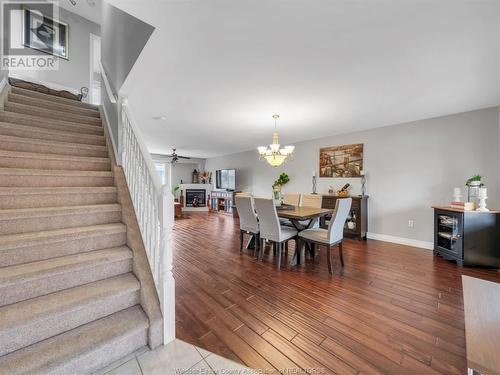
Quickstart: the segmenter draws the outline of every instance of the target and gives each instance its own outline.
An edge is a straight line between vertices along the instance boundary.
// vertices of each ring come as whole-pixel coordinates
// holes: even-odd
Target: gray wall
[[[101,57],[102,63],[115,93],[119,91],[148,40],[154,30],[154,27],[103,1],[102,30],[101,28],[102,36],[101,45],[102,53]]]
[[[183,181],[183,183],[188,183],[188,184],[192,182],[192,173],[195,169],[199,170],[200,168],[199,164],[191,163],[176,163],[172,168],[172,188],[179,184]]]
[[[17,71],[11,69],[11,73],[17,74],[22,76],[60,85],[73,89],[79,92],[82,86],[89,87],[90,81],[90,33],[100,36],[100,26],[85,18],[59,7],[59,19],[69,25],[69,60],[59,58],[59,70]]]
[[[477,173],[482,175],[489,190],[489,202],[490,207],[500,204],[499,171],[499,108],[491,108],[359,132],[334,136],[295,144],[294,158],[282,167],[274,169],[258,159],[257,150],[215,158],[206,159],[206,171],[213,171],[222,168],[237,168],[237,189],[251,192],[258,196],[271,196],[271,184],[281,172],[288,172],[291,181],[283,187],[284,192],[311,192],[312,171],[319,171],[319,147],[358,143],[364,143],[364,168],[367,174],[367,193],[369,197],[369,232],[428,242],[432,241],[433,229],[431,205],[450,203],[454,186],[462,187],[469,176]],[[326,194],[330,185],[337,189],[347,182],[353,185],[352,194],[360,194],[360,179],[320,178],[318,182],[318,192]],[[414,220],[414,228],[408,228],[408,220]]]

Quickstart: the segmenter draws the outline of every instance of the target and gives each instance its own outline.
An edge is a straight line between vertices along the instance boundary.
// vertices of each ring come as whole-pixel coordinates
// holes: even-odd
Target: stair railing
[[[164,344],[172,341],[175,337],[175,283],[172,272],[172,231],[174,219],[173,196],[170,186],[171,177],[170,168],[167,168],[164,185],[163,186],[150,154],[142,139],[141,133],[130,114],[127,99],[121,99],[119,109],[120,113],[118,131],[118,158],[117,163],[122,165],[129,190],[156,287],[163,316]]]
[[[112,89],[105,71],[100,61],[99,62],[102,78],[108,99],[117,112],[118,122],[118,139],[113,143],[117,164],[122,166],[136,215],[143,242],[159,299],[163,318],[163,343],[166,344],[175,339],[175,283],[172,272],[172,231],[174,219],[173,196],[171,189],[171,167],[166,168],[165,184],[163,186],[150,154],[143,140],[141,132],[134,122],[129,110],[127,98],[118,98]]]

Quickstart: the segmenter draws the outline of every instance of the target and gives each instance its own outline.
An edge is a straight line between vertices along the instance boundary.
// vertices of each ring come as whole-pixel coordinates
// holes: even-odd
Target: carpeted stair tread
[[[106,147],[101,145],[95,145],[48,140],[4,135],[0,135],[0,149],[4,150],[25,152],[40,153],[59,155],[85,156],[106,158],[108,154]]]
[[[36,107],[49,109],[69,113],[73,113],[78,115],[94,117],[99,118],[101,113],[96,109],[91,109],[83,108],[79,106],[69,105],[68,104],[55,102],[51,100],[47,100],[46,98],[37,98],[19,94],[13,93],[9,93],[8,97],[8,101],[21,104],[30,105]]]
[[[39,167],[43,167],[46,169],[53,169],[66,170],[73,168],[80,170],[109,171],[111,168],[111,163],[109,158],[105,158],[86,156],[77,156],[27,152],[0,150],[0,167],[26,168],[31,169]]]
[[[132,268],[132,252],[126,245],[116,248],[104,249],[17,265],[0,268],[0,307],[10,304],[52,293],[66,289],[130,272]]]
[[[72,238],[80,239],[86,237],[98,234],[104,234],[109,235],[115,233],[126,233],[126,226],[121,223],[114,223],[112,224],[108,224],[88,226],[68,228],[46,231],[41,231],[7,235],[0,236],[0,251],[13,248],[20,248],[40,244],[52,243],[66,240]]]
[[[14,168],[0,168],[0,186],[5,187],[28,186],[46,187],[95,186],[110,186],[114,184],[113,172],[109,171],[90,171],[50,170],[36,169]]]
[[[146,345],[147,337],[148,320],[142,309],[138,306],[134,306],[93,322],[84,325],[59,335],[22,349],[0,358],[0,375],[17,375],[40,374],[48,375],[79,374],[86,374],[91,373],[120,358]]]
[[[117,203],[117,189],[113,186],[105,186],[103,187],[0,187],[0,210],[5,209],[28,208],[54,207],[63,206],[76,206]]]
[[[6,209],[0,210],[0,233],[4,235],[67,228],[120,222],[122,217],[121,214],[121,205],[114,203],[110,204],[105,204],[74,206],[43,207],[27,208]]]
[[[3,267],[38,261],[91,251],[114,247],[119,247],[126,244],[126,226],[122,223],[114,223],[112,224],[106,224],[76,227],[54,230],[22,233],[0,236],[0,267]]]
[[[68,131],[76,133],[89,134],[104,135],[104,130],[102,125],[91,125],[57,119],[53,119],[41,118],[41,117],[32,115],[6,111],[0,111],[0,122],[12,123],[20,125],[59,130]]]
[[[135,305],[139,303],[139,295],[140,283],[132,273],[122,275],[72,288],[5,306],[0,307],[0,356],[6,354],[90,322]]]
[[[39,218],[49,216],[72,215],[86,213],[95,213],[111,211],[121,211],[121,206],[118,204],[102,204],[100,205],[72,206],[54,207],[30,208],[0,210],[0,220],[10,220],[32,218]]]
[[[86,194],[109,193],[116,192],[117,188],[114,186],[107,186],[105,187],[0,187],[0,196],[5,195],[9,196],[16,195],[45,195],[52,194],[56,195],[61,194]]]
[[[86,108],[93,109],[99,108],[95,105],[75,100],[42,93],[35,91],[27,89],[16,87],[11,87],[11,93],[37,98],[54,102]]]
[[[21,137],[66,142],[87,144],[105,146],[105,137],[102,135],[78,133],[56,129],[50,129],[31,126],[0,122],[0,134],[4,135]]]
[[[43,118],[47,118],[60,119],[68,121],[86,124],[97,125],[101,125],[101,119],[93,117],[80,115],[43,108],[17,103],[6,101],[4,104],[4,110],[14,112],[27,114],[39,116]]]

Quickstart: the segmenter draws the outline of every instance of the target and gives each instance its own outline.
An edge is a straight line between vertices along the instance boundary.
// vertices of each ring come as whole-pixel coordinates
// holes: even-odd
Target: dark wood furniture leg
[[[341,266],[342,268],[344,267],[343,250],[343,243],[341,242],[338,244],[339,248],[339,254]]]
[[[331,252],[331,245],[326,245],[327,251],[327,255],[328,269],[330,274],[333,274],[333,266]]]
[[[242,253],[243,249],[244,231],[242,230],[240,230],[240,253]]]
[[[283,243],[276,243],[276,246],[278,254],[277,267],[279,271],[281,267],[282,250],[283,248]]]

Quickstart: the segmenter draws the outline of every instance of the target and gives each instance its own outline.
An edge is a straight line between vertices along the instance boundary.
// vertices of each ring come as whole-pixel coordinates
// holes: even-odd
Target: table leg
[[[247,249],[255,249],[255,236],[256,235],[252,234],[246,246]]]

